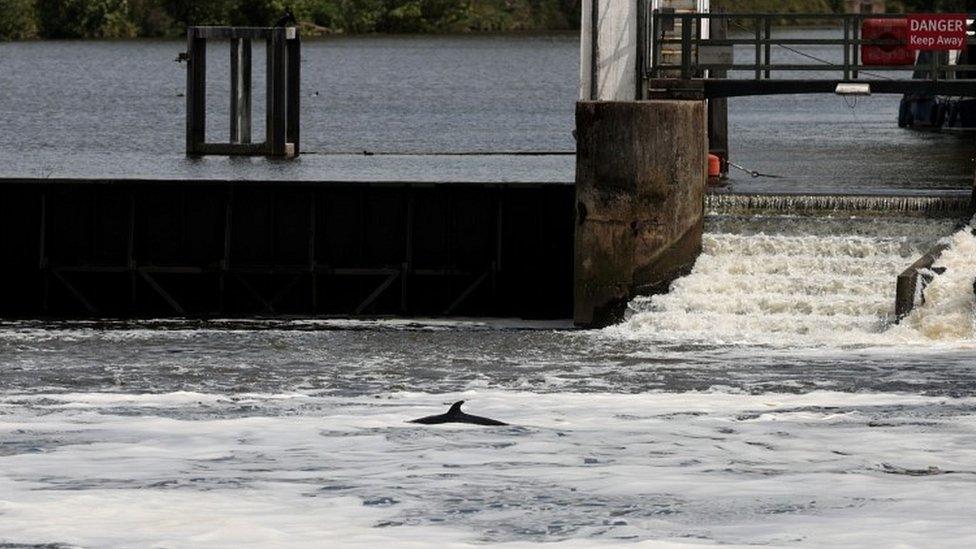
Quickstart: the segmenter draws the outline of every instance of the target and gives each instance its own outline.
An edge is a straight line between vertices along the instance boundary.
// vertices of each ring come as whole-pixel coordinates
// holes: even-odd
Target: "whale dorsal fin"
[[[462,413],[461,411],[461,407],[464,402],[462,399],[462,401],[458,401],[453,404],[448,411],[446,415],[454,416]]]

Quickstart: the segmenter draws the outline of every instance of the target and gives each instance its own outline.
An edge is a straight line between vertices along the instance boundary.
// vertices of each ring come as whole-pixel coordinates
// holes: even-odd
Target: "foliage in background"
[[[34,0],[0,0],[0,40],[4,39],[13,40],[32,38],[36,36],[37,30],[36,12]]]
[[[336,33],[423,33],[573,29],[579,26],[581,0],[0,0],[0,40],[39,38],[86,38],[173,37],[181,35],[187,25],[269,25],[281,16],[287,6],[292,8],[301,23],[305,35]],[[843,0],[713,0],[713,6],[732,12],[830,13],[842,10]],[[889,0],[889,11],[976,11],[976,0]]]
[[[137,30],[131,19],[127,0],[35,0],[38,31],[41,36],[52,38],[123,38],[136,36]]]
[[[181,35],[187,25],[241,25],[266,26],[278,19],[288,6],[294,11],[306,34],[347,33],[418,33],[570,29],[578,27],[580,0],[0,0],[0,39],[51,38],[126,38],[135,36],[158,37]]]

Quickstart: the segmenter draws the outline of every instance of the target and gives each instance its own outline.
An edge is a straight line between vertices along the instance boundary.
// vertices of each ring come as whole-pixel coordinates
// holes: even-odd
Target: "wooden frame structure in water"
[[[186,149],[187,155],[254,155],[292,157],[299,155],[300,89],[300,37],[295,27],[189,27],[187,31],[187,80]],[[231,82],[230,143],[206,142],[206,86],[207,40],[230,40]],[[256,39],[266,41],[267,73],[265,141],[258,143],[251,143],[251,42]]]

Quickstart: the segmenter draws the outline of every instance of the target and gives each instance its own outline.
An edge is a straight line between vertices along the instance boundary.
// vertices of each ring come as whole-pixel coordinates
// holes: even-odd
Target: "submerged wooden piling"
[[[187,108],[186,123],[186,149],[187,155],[201,154],[200,146],[205,142],[206,112],[206,40],[198,37],[193,32],[188,32],[187,41],[187,70],[186,93]]]
[[[230,137],[231,143],[251,143],[251,41],[240,38],[233,38],[231,42],[231,118]]]

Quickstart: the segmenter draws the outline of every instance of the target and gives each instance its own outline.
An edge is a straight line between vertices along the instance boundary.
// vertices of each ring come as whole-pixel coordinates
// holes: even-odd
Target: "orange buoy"
[[[726,184],[722,177],[722,161],[720,156],[710,153],[708,156],[708,176],[707,181],[709,186],[717,187],[721,187]]]
[[[721,161],[720,157],[714,154],[708,154],[708,178],[717,178],[721,177]]]

